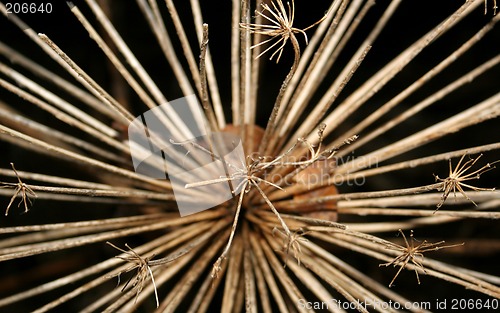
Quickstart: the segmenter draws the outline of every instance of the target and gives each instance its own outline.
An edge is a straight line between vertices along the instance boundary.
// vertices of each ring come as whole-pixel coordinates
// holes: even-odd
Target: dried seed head
[[[291,40],[295,50],[298,50],[294,43],[296,41],[295,34],[301,33],[304,37],[306,44],[309,42],[305,31],[322,22],[326,17],[328,13],[319,20],[311,25],[303,29],[296,28],[293,26],[295,14],[295,7],[294,0],[291,1],[291,5],[287,0],[287,9],[281,0],[274,0],[271,2],[272,8],[266,3],[261,3],[262,11],[256,11],[256,14],[270,22],[271,24],[240,23],[240,27],[254,33],[272,37],[252,46],[251,49],[261,46],[276,40],[276,41],[257,56],[257,59],[269,51],[278,46],[276,50],[271,54],[270,61],[277,55],[276,63],[278,63],[280,59],[285,46],[289,39]]]
[[[36,194],[27,184],[23,183],[18,173],[15,168],[14,163],[10,163],[12,169],[17,177],[18,183],[9,183],[1,182],[0,188],[15,188],[14,193],[7,207],[5,213],[6,217],[9,213],[10,208],[14,201],[17,196],[20,195],[21,199],[19,202],[18,207],[23,203],[25,208],[24,213],[29,212],[28,201],[31,206],[34,202],[30,199],[38,197]]]
[[[437,205],[436,211],[442,206],[447,199],[452,190],[455,198],[457,190],[468,200],[477,206],[477,204],[467,196],[462,187],[466,187],[476,191],[492,191],[496,188],[483,188],[477,187],[464,183],[465,181],[474,180],[478,180],[482,174],[495,168],[494,164],[500,161],[496,161],[492,163],[488,163],[484,166],[477,170],[467,174],[466,173],[480,158],[482,155],[481,153],[477,158],[469,160],[462,164],[465,157],[465,153],[459,161],[454,169],[452,170],[451,158],[449,161],[449,176],[444,179],[438,178],[440,176],[434,175],[436,181],[440,181],[442,185],[438,190],[444,192],[439,203]]]
[[[410,232],[410,240],[408,241],[403,231],[399,228],[399,232],[402,236],[405,243],[405,247],[389,242],[383,243],[386,247],[386,249],[397,251],[401,253],[390,262],[381,264],[378,266],[388,266],[392,265],[394,267],[401,266],[388,286],[391,287],[403,268],[407,266],[410,261],[415,267],[414,269],[418,284],[420,284],[418,269],[419,269],[426,273],[423,263],[424,258],[423,253],[433,251],[464,245],[464,243],[452,245],[443,246],[439,246],[446,241],[442,241],[435,243],[429,243],[425,240],[416,246],[413,243],[417,241],[414,237],[412,229]]]

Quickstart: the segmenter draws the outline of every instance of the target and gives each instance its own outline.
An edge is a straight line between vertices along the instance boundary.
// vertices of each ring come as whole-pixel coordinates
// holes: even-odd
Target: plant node
[[[390,242],[383,243],[387,249],[397,251],[401,253],[390,262],[381,264],[378,266],[388,266],[392,265],[394,267],[401,266],[388,286],[391,287],[403,268],[407,266],[410,261],[413,264],[418,284],[420,284],[418,269],[419,269],[426,273],[426,271],[422,263],[424,259],[423,253],[448,248],[464,245],[464,243],[452,245],[443,246],[439,246],[446,241],[442,241],[435,243],[429,243],[425,240],[416,246],[414,246],[414,241],[418,241],[414,237],[413,230],[410,230],[410,241],[409,243],[403,231],[399,228],[399,232],[403,237],[406,247]]]
[[[138,296],[142,291],[144,287],[146,280],[149,274],[154,287],[155,296],[157,307],[159,307],[159,302],[158,298],[157,289],[152,271],[150,265],[150,260],[155,256],[154,254],[149,257],[145,258],[142,257],[138,254],[127,244],[124,245],[129,249],[128,251],[124,250],[109,242],[107,244],[122,252],[126,254],[126,256],[117,256],[115,257],[132,264],[131,266],[109,277],[118,277],[118,284],[120,284],[120,278],[121,274],[130,272],[137,269],[135,276],[131,276],[122,288],[122,292],[126,289],[133,278],[132,289],[136,288],[136,294],[135,301],[137,301]]]
[[[11,166],[17,178],[18,183],[10,183],[2,182],[0,188],[15,188],[14,194],[11,199],[6,209],[5,215],[6,217],[9,213],[10,208],[14,201],[17,196],[20,195],[21,199],[18,205],[19,208],[22,203],[24,203],[25,213],[29,212],[28,205],[28,201],[31,207],[33,204],[31,198],[36,198],[37,196],[36,194],[27,184],[23,183],[18,173],[15,168],[14,163],[10,163]]]
[[[479,179],[480,175],[495,168],[494,164],[500,161],[496,161],[492,163],[488,163],[479,169],[471,173],[465,174],[480,158],[482,155],[481,153],[477,158],[469,160],[462,164],[465,154],[464,154],[459,161],[454,170],[452,167],[451,158],[449,161],[449,176],[444,179],[439,178],[439,176],[435,175],[434,176],[436,180],[441,182],[441,186],[437,191],[444,191],[440,201],[437,205],[436,211],[442,206],[447,199],[452,190],[455,198],[457,190],[468,200],[477,206],[477,204],[467,196],[462,187],[466,187],[476,191],[494,191],[496,188],[481,188],[469,185],[463,182],[471,180]]]
[[[292,249],[294,258],[296,259],[299,266],[300,266],[300,256],[302,252],[300,244],[302,242],[307,242],[307,239],[303,237],[310,232],[303,229],[305,228],[300,228],[296,230],[289,236],[288,236],[276,227],[272,230],[273,237],[277,233],[284,237],[283,244],[283,250],[285,257],[284,267],[286,267],[290,253]]]
[[[256,11],[256,14],[269,21],[272,24],[240,23],[240,27],[254,33],[272,37],[250,47],[252,49],[268,43],[276,39],[278,40],[272,44],[257,56],[257,59],[278,45],[280,46],[271,55],[270,60],[272,60],[276,54],[278,55],[276,61],[278,64],[285,46],[290,38],[292,42],[296,42],[295,34],[301,33],[304,37],[306,44],[308,43],[308,38],[305,31],[322,22],[327,17],[328,13],[324,15],[321,19],[309,26],[303,29],[293,27],[295,12],[294,0],[287,2],[288,11],[281,0],[271,1],[272,9],[267,3],[261,3],[262,11]]]
[[[222,261],[226,258],[232,243],[236,230],[241,209],[245,195],[253,188],[260,194],[262,198],[278,219],[283,230],[279,232],[285,236],[286,248],[285,248],[287,255],[292,248],[297,259],[300,253],[299,241],[304,239],[300,238],[306,233],[299,231],[292,233],[287,225],[271,201],[260,186],[263,183],[281,190],[285,190],[278,184],[261,178],[267,171],[274,167],[283,166],[287,166],[298,167],[301,171],[319,160],[330,160],[342,145],[348,144],[357,139],[357,135],[347,139],[341,145],[328,149],[322,149],[323,133],[326,127],[325,123],[318,126],[319,143],[315,146],[303,138],[299,138],[295,144],[282,154],[274,158],[261,156],[255,157],[247,156],[247,162],[240,160],[230,163],[214,153],[192,142],[188,141],[175,144],[184,145],[190,145],[210,155],[215,159],[225,163],[226,167],[232,169],[233,173],[224,177],[219,177],[218,178],[185,184],[185,189],[193,188],[226,182],[239,182],[234,189],[233,196],[239,194],[231,231],[226,247],[214,265],[211,276],[216,279],[220,270]],[[310,156],[307,160],[301,161],[289,161],[285,158],[294,151],[299,144],[305,145],[309,151]]]

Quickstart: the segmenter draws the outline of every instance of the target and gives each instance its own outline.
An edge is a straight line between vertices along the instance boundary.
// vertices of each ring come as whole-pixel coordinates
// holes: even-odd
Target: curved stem
[[[295,54],[294,61],[290,70],[288,74],[282,84],[274,105],[272,112],[268,121],[262,141],[260,146],[259,153],[260,155],[264,155],[269,152],[271,145],[269,144],[271,139],[271,135],[276,127],[276,122],[277,118],[285,92],[296,71],[297,70],[300,58],[300,48],[297,40],[294,34],[290,32],[290,40],[292,44]],[[275,142],[273,139],[271,143]]]

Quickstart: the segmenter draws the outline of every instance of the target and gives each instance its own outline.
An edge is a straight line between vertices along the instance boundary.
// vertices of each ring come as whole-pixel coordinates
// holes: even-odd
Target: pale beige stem
[[[39,34],[40,39],[44,42],[68,65],[70,69],[81,83],[88,87],[91,91],[107,105],[117,113],[117,117],[119,117],[122,124],[128,125],[134,118],[127,109],[120,104],[100,86],[72,60],[51,40],[44,34]]]
[[[74,98],[78,99],[93,109],[111,118],[114,118],[113,112],[107,107],[102,105],[102,104],[99,100],[89,93],[72,84],[68,81],[62,78],[53,72],[50,71],[27,58],[19,52],[12,49],[3,43],[0,42],[0,53],[10,60],[11,62],[22,66],[34,74],[42,78],[46,81],[53,84],[59,88],[65,91],[70,95],[74,96]]]
[[[340,153],[339,158],[370,142],[375,138],[384,134],[394,127],[416,115],[419,112],[430,106],[435,104],[454,91],[473,81],[475,79],[480,75],[493,68],[500,63],[500,56],[497,56],[475,68],[470,72],[461,77],[435,93],[431,95],[396,117],[374,130],[363,136],[356,142]]]
[[[157,105],[149,96],[146,92],[137,81],[125,67],[115,54],[88,21],[78,8],[77,6],[72,6],[71,10],[89,34],[90,38],[92,38],[98,45],[125,80],[136,93],[139,97],[148,107],[152,108]]]
[[[305,80],[308,75],[307,73],[311,71],[311,65],[315,63],[318,57],[324,50],[326,41],[322,41],[324,34],[326,38],[331,37],[331,32],[335,29],[338,22],[337,20],[333,22],[332,21],[336,15],[342,15],[345,9],[346,1],[338,0],[334,0],[330,6],[328,13],[324,21],[319,24],[314,34],[310,40],[301,57],[296,73],[289,84],[290,87],[286,90],[283,98],[283,102],[293,104],[290,100],[293,94],[300,91],[301,87],[298,85],[301,80]],[[281,121],[286,115],[296,114],[294,109],[292,111],[292,105],[288,105],[282,108],[278,113],[278,120]],[[342,3],[343,8],[339,9]],[[256,24],[260,24],[257,21]]]
[[[241,123],[239,117],[240,89],[241,82],[240,73],[241,66],[239,57],[240,53],[240,30],[239,23],[244,21],[240,20],[240,1],[234,0],[232,2],[231,42],[231,92],[232,124],[234,125],[238,125]]]
[[[223,129],[226,125],[224,113],[218,85],[216,77],[213,63],[209,47],[207,47],[206,58],[206,67],[207,77],[210,94],[218,124],[219,129]],[[203,21],[203,17],[201,11],[199,0],[190,0],[193,14],[193,18],[199,43],[201,46],[203,29],[202,30]]]
[[[187,76],[178,58],[162,19],[156,1],[150,1],[150,7],[145,0],[136,0],[139,6],[159,44],[165,57],[167,60],[182,91],[185,96],[193,95],[195,92],[188,77]]]
[[[374,75],[344,101],[321,122],[335,127],[329,127],[324,136],[329,134],[346,119],[384,86],[426,47],[432,42],[438,38],[444,33],[456,25],[461,20],[470,13],[480,4],[478,1],[467,1],[454,13],[444,21],[430,31],[395,58],[382,69]],[[327,97],[323,97],[319,104],[329,101]]]
[[[466,42],[437,65],[401,92],[395,97],[372,113],[365,119],[351,129],[350,128],[350,133],[360,134],[363,130],[383,116],[393,108],[402,103],[403,101],[454,62],[483,38],[495,25],[500,19],[500,15],[493,19],[475,34]],[[340,151],[339,156],[344,156],[362,143],[357,142],[343,151]],[[361,137],[360,142],[365,142],[365,136]],[[341,138],[349,135],[346,133],[338,138]]]
[[[449,134],[457,132],[462,129],[496,117],[500,115],[500,93],[497,94],[472,107],[416,133],[387,146],[365,155],[362,159],[356,159],[341,165],[336,170],[337,174],[351,173],[362,169],[369,165],[370,160],[377,160],[377,162],[381,162],[404,152],[408,151]]]
[[[7,140],[19,145],[54,156],[72,159],[79,163],[99,168],[118,175],[142,182],[144,182],[154,186],[170,189],[171,187],[170,183],[165,181],[160,181],[138,174],[134,172],[117,167],[73,152],[51,145],[39,140],[16,131],[0,124],[0,136],[4,137]]]
[[[263,239],[261,234],[253,231],[250,237],[250,244],[255,255],[256,262],[261,270],[263,274],[265,280],[269,289],[273,300],[275,301],[279,311],[282,313],[289,312],[284,296],[285,296],[282,292],[282,288],[279,287],[274,275],[272,266],[267,259],[261,243]],[[285,292],[288,292],[288,288],[285,288]],[[281,283],[282,280],[277,276]]]
[[[113,137],[117,137],[118,133],[117,131],[111,128],[95,118],[79,109],[48,90],[44,87],[36,83],[3,63],[0,62],[0,71],[13,80],[18,84],[48,102],[53,106],[66,113],[83,124],[85,124],[106,136]],[[23,89],[18,88],[19,90]]]
[[[325,40],[320,47],[321,53],[317,54],[311,63],[300,84],[297,91],[290,101],[293,103],[295,109],[287,116],[280,133],[281,137],[296,121],[306,107],[307,103],[319,86],[319,83],[328,72],[329,68],[337,58],[344,45],[346,44],[351,34],[350,29],[358,27],[354,21],[358,12],[364,1],[357,0],[352,2],[344,13],[347,2],[344,2],[342,7],[333,21],[331,28],[325,36]],[[317,112],[314,116],[308,115],[299,128],[290,138],[299,137],[309,133],[303,129],[309,126],[310,130],[318,124]],[[334,83],[335,87],[330,87],[330,92],[338,88],[344,77],[347,77],[350,70],[354,65],[357,59],[361,57],[361,51],[357,52],[345,67],[343,71]],[[366,10],[373,5],[373,1],[368,1],[365,5]],[[367,43],[362,49],[371,45]],[[361,14],[367,13],[363,9]],[[316,105],[316,111],[320,109]],[[319,107],[322,109],[325,105]]]
[[[60,141],[56,144],[63,148],[76,150],[81,149],[93,155],[121,164],[127,164],[130,162],[122,157],[122,156],[104,149],[86,141],[54,129],[18,114],[0,100],[0,120],[8,126],[15,128],[23,128],[24,133],[38,134],[50,141]],[[103,135],[93,130],[95,129],[88,127],[96,136],[101,136]],[[4,82],[0,82],[1,85]],[[107,140],[113,140],[108,138]]]

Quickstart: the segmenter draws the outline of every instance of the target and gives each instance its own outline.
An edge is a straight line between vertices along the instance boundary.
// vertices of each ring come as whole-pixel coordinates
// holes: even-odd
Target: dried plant
[[[229,182],[238,183],[232,190],[232,194],[240,193],[237,201],[234,219],[229,240],[222,254],[215,263],[212,273],[212,277],[218,277],[218,273],[221,269],[221,263],[227,256],[236,230],[241,209],[245,196],[254,187],[278,219],[285,234],[285,242],[284,249],[287,255],[292,247],[296,259],[300,263],[298,256],[300,249],[297,231],[292,233],[287,225],[268,197],[259,185],[263,183],[283,191],[284,189],[277,184],[261,178],[258,176],[265,176],[265,172],[269,171],[274,167],[294,167],[298,169],[293,174],[297,174],[320,160],[327,161],[333,158],[342,145],[349,144],[356,140],[357,136],[346,139],[341,146],[336,146],[329,149],[322,149],[323,134],[327,125],[321,124],[318,130],[319,143],[315,151],[315,146],[303,138],[299,138],[295,144],[293,145],[282,154],[274,158],[261,156],[256,159],[252,156],[248,156],[249,161],[240,160],[241,164],[233,164],[225,160],[220,156],[199,145],[195,142],[173,143],[177,145],[192,145],[216,159],[224,162],[227,168],[230,168],[235,172],[224,177],[185,184],[186,189],[215,184]],[[295,162],[287,161],[287,157],[296,149],[299,144],[305,145],[309,151],[310,155],[304,160]],[[272,159],[266,163],[265,159]]]
[[[285,254],[285,267],[287,264],[287,262],[290,255],[290,249],[293,253],[293,257],[297,260],[298,265],[300,265],[300,255],[302,254],[301,247],[301,243],[307,242],[307,239],[303,237],[307,234],[307,231],[302,228],[299,228],[289,235],[282,232],[282,231],[275,227],[272,232],[273,234],[278,233],[284,237],[283,246],[283,250]]]
[[[231,7],[188,1],[135,0],[135,4],[108,0],[85,0],[85,4],[52,3],[54,13],[13,14],[6,3],[0,3],[0,61],[0,164],[0,191],[8,216],[1,219],[0,260],[3,281],[0,290],[0,311],[162,312],[275,312],[307,312],[314,303],[329,305],[329,311],[342,311],[331,303],[397,303],[402,307],[414,299],[460,298],[484,301],[500,297],[500,279],[495,271],[500,245],[495,232],[500,215],[497,171],[492,171],[500,146],[495,134],[500,108],[500,94],[494,80],[500,62],[494,28],[500,17],[482,9],[489,3],[478,0],[453,4],[433,4],[433,14],[426,18],[429,8],[419,2],[331,1],[312,5],[297,1],[232,1]],[[187,162],[199,169],[205,164],[188,154],[195,151],[224,165],[225,175],[209,172],[182,179],[186,199],[174,194],[174,179],[156,179],[134,169],[127,130],[136,116],[182,96],[198,100],[203,110],[196,122],[209,133],[236,133],[244,150],[240,159],[233,160],[220,153],[217,139],[201,144],[191,139],[184,119],[174,113],[157,120],[180,135],[169,138],[151,128],[151,142],[171,144],[161,154],[171,156],[177,169]],[[208,186],[216,192],[230,185],[229,200],[197,214],[179,216],[179,201],[195,207],[204,201],[200,190]],[[10,208],[18,197],[26,212],[18,217]],[[449,170],[447,177],[428,185],[430,174]],[[114,278],[128,275],[130,279],[117,289]],[[440,250],[435,257],[453,261],[434,260],[423,253]],[[400,274],[404,268],[415,271],[417,278]],[[473,169],[483,153],[487,165]],[[415,228],[425,240],[419,242],[412,236]],[[280,64],[258,58],[267,53]],[[380,266],[399,268],[394,276]],[[231,24],[224,25],[222,15],[231,15]],[[395,230],[401,234],[401,243],[393,242]],[[447,202],[450,192],[464,195]],[[355,306],[361,313],[373,310],[362,305]],[[489,188],[470,186],[472,179]],[[430,292],[429,284],[439,286],[439,292]],[[284,51],[290,41],[294,55]],[[466,244],[444,245],[444,240]],[[421,280],[421,272],[434,279]],[[424,306],[413,311],[437,309]],[[165,168],[151,162],[152,169]],[[453,168],[453,158],[461,158]],[[466,155],[479,155],[467,161]]]
[[[404,240],[405,246],[403,246],[390,242],[386,244],[386,248],[401,253],[390,262],[378,265],[381,266],[399,266],[399,269],[390,283],[389,287],[393,286],[394,282],[402,270],[410,261],[415,267],[414,269],[418,284],[420,284],[420,281],[418,273],[418,269],[419,269],[426,273],[426,271],[422,263],[424,258],[423,253],[463,245],[464,243],[460,244],[441,246],[445,241],[441,241],[436,243],[429,243],[425,240],[420,242],[416,247],[414,243],[416,240],[413,234],[413,230],[410,230],[410,240],[409,243],[403,231],[400,229],[398,230]]]
[[[136,290],[136,295],[135,302],[143,289],[147,278],[149,276],[153,285],[155,293],[155,297],[157,305],[159,308],[159,303],[156,285],[154,279],[153,273],[150,266],[150,260],[156,256],[154,254],[149,257],[144,258],[142,257],[126,244],[124,245],[130,250],[128,251],[124,250],[116,246],[109,242],[106,243],[110,245],[116,249],[127,255],[125,256],[118,256],[116,257],[128,263],[131,263],[132,265],[124,270],[110,276],[111,277],[118,277],[118,285],[120,282],[120,278],[123,273],[127,273],[134,270],[138,270],[136,272],[135,278],[130,278],[125,284],[122,289],[122,293],[126,289],[131,280],[133,279],[132,288]]]
[[[466,187],[476,191],[494,191],[496,188],[480,188],[464,183],[465,181],[478,180],[482,174],[496,168],[492,165],[500,161],[496,161],[492,163],[488,163],[484,166],[477,170],[467,174],[465,174],[479,159],[482,155],[481,153],[476,159],[470,159],[462,164],[465,154],[460,159],[455,168],[452,170],[451,158],[449,161],[449,174],[447,178],[443,179],[436,175],[435,176],[436,181],[442,182],[442,187],[438,189],[444,192],[439,203],[436,205],[438,210],[444,203],[452,190],[455,198],[457,190],[468,200],[477,206],[477,204],[467,196],[462,187]]]
[[[308,43],[308,38],[306,32],[308,30],[320,23],[326,18],[326,15],[315,23],[303,29],[298,29],[293,26],[295,14],[295,1],[287,2],[288,11],[281,0],[273,0],[271,4],[273,8],[272,10],[269,5],[263,2],[261,3],[262,11],[256,11],[257,14],[272,24],[239,23],[241,27],[254,33],[272,37],[271,38],[258,43],[250,47],[252,49],[265,45],[274,40],[277,39],[275,42],[259,54],[257,58],[271,50],[280,43],[282,44],[271,54],[270,60],[272,60],[275,55],[278,54],[276,61],[278,63],[282,55],[286,43],[290,40],[293,46],[296,55],[300,55],[300,49],[295,34],[300,33],[304,36],[306,44]],[[265,15],[267,11],[269,15]]]
[[[18,207],[23,203],[25,208],[24,213],[27,213],[29,211],[28,206],[28,201],[31,206],[33,203],[31,197],[36,198],[36,194],[27,184],[23,183],[18,173],[15,168],[14,163],[10,163],[11,167],[15,174],[18,181],[18,183],[10,183],[2,182],[0,188],[15,188],[14,193],[9,203],[6,208],[5,215],[8,216],[10,208],[13,203],[18,195],[21,197]]]

